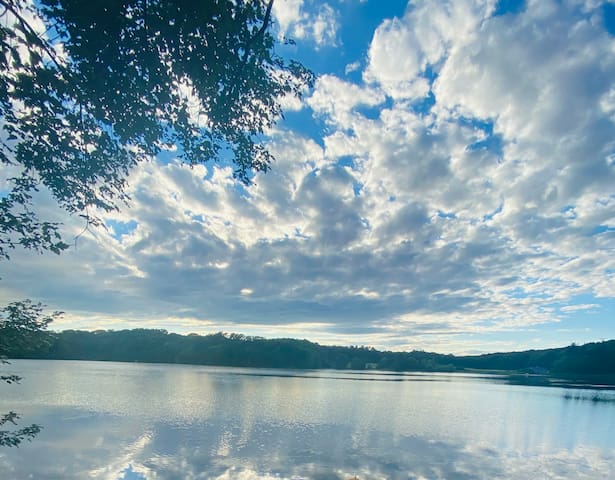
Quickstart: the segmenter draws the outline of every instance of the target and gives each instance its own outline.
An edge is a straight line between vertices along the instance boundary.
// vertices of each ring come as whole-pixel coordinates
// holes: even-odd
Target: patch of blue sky
[[[250,190],[250,186],[254,184],[248,185],[246,185],[239,181],[236,181],[233,186],[233,187],[240,195],[242,197],[247,199],[252,198],[252,194]]]
[[[129,465],[126,469],[121,472],[122,477],[121,475],[118,479],[119,480],[146,480],[146,477],[142,474],[138,472],[136,472],[132,469],[132,465]]]
[[[567,205],[560,209],[561,213],[572,219],[578,218],[577,217],[576,211],[574,205]]]
[[[205,217],[201,214],[193,214],[189,212],[184,212],[189,215],[191,219],[197,222],[202,223],[208,223]]]
[[[611,304],[611,306],[615,306],[615,299],[597,299],[593,294],[588,293],[576,295],[568,299],[568,300],[552,304],[553,307],[560,309],[568,309],[571,311],[576,309],[580,305],[584,306],[593,305],[598,305],[602,304],[606,302]],[[582,310],[586,311],[587,309],[583,308]],[[596,311],[593,307],[591,310]]]
[[[466,147],[470,151],[483,150],[483,149],[493,153],[500,159],[503,155],[503,143],[501,135],[492,135],[471,144]]]
[[[384,2],[349,2],[341,0],[330,4],[338,11],[340,27],[337,33],[337,45],[322,45],[316,49],[310,41],[297,41],[295,45],[281,46],[277,51],[284,57],[297,59],[317,74],[326,72],[359,84],[363,83],[362,72],[367,64],[367,56],[372,37],[364,32],[373,32],[386,18],[402,17],[409,5],[407,0],[388,0]],[[297,111],[286,111],[282,120],[278,123],[280,127],[297,132],[324,147],[324,140],[329,130],[323,118],[314,117],[309,107]],[[356,106],[355,111],[366,118],[374,120],[379,118],[382,110],[393,106],[393,99],[387,98],[383,104],[376,106]],[[416,113],[427,114],[435,103],[435,96],[431,93],[411,106]],[[305,2],[304,7],[308,13],[316,14],[319,7],[318,2]],[[437,78],[437,71],[429,66],[423,74],[431,83]],[[348,65],[358,63],[356,68],[347,69]],[[353,22],[344,22],[350,18]]]
[[[596,341],[612,338],[613,320],[612,312],[615,311],[615,298],[600,298],[590,294],[584,294],[573,297],[569,301],[551,305],[557,309],[560,320],[559,330],[585,331],[591,335],[587,338],[580,341]]]
[[[525,9],[526,5],[526,0],[499,0],[496,5],[496,7],[493,16],[500,16],[508,14],[517,14],[521,12]]]
[[[601,235],[602,234],[608,233],[615,232],[615,227],[613,227],[605,225],[598,225],[591,230],[589,236]]]
[[[373,35],[366,35],[366,32],[372,32],[387,18],[402,17],[408,5],[408,0],[369,1],[365,2],[337,0],[329,3],[337,13],[339,28],[337,32],[335,44],[324,44],[314,48],[314,42],[309,40],[297,39],[295,44],[278,46],[277,53],[286,58],[296,59],[316,73],[326,72],[358,83],[362,83],[362,72],[366,65],[368,52]],[[302,8],[311,16],[317,15],[322,3],[315,1],[306,1]],[[357,68],[346,68],[352,64]],[[351,18],[353,21],[344,21]]]
[[[364,186],[364,184],[362,183],[357,182],[353,184],[353,189],[354,195],[355,197],[359,197]]]
[[[604,2],[602,9],[604,24],[605,28],[609,34],[615,36],[615,5],[612,1]]]
[[[494,124],[492,120],[488,119],[483,119],[471,117],[460,116],[458,119],[459,124],[465,126],[477,129],[482,131],[489,135],[493,135],[493,128]]]
[[[125,222],[109,219],[105,220],[105,224],[112,236],[117,240],[121,241],[122,237],[126,235],[130,235],[137,228],[138,224],[136,221],[132,220]]]
[[[430,86],[433,85],[433,84],[438,77],[438,72],[436,67],[432,65],[428,65],[424,71],[421,76],[429,81]]]
[[[483,150],[483,149],[493,153],[501,158],[503,155],[503,140],[500,134],[494,134],[494,122],[489,119],[468,118],[463,116],[458,119],[459,124],[463,126],[469,127],[482,132],[482,137],[466,147],[469,151]]]
[[[495,216],[503,211],[503,203],[501,203],[494,211],[490,213],[483,216],[483,221],[487,221],[493,219]]]
[[[284,111],[284,118],[280,119],[277,125],[285,130],[296,132],[305,137],[313,141],[324,148],[324,138],[328,128],[323,118],[314,116],[311,109],[304,108],[298,111]]]
[[[528,297],[527,296],[527,294],[525,290],[519,287],[514,287],[516,288],[505,290],[503,292],[507,297],[519,299]]]
[[[156,161],[163,165],[167,165],[173,163],[178,158],[179,154],[177,150],[161,150],[156,156]]]
[[[325,48],[311,53],[319,56],[318,66],[341,77],[346,76],[346,66],[358,61],[364,66],[372,37],[364,32],[373,32],[382,22],[386,18],[402,17],[408,5],[408,0],[389,0],[383,1],[351,2],[339,0],[332,5],[339,12],[340,26],[338,33],[338,44],[327,52]],[[348,78],[358,82],[361,78],[361,69],[347,73]],[[352,21],[343,21],[346,19],[352,19]]]
[[[432,108],[436,103],[436,98],[431,88],[434,82],[438,76],[437,68],[429,64],[420,76],[428,80],[430,87],[428,94],[424,97],[413,102],[411,106],[412,110],[416,113],[420,115],[426,115],[430,112]]]
[[[353,157],[349,155],[345,155],[338,158],[336,164],[339,167],[348,167],[352,169],[356,168],[355,167],[354,157]]]
[[[393,107],[393,102],[391,98],[387,98],[384,103],[375,106],[365,105],[359,105],[354,108],[354,112],[355,111],[364,117],[371,120],[376,120],[380,118],[381,113],[383,109],[387,109]]]
[[[435,96],[431,90],[427,96],[423,97],[423,98],[416,101],[411,105],[412,110],[416,113],[420,115],[425,115],[429,113],[431,109],[435,104],[436,100]]]
[[[457,217],[457,215],[453,212],[446,212],[439,210],[438,209],[437,215],[439,218],[448,219],[456,219]]]
[[[489,353],[495,351],[506,351],[551,348],[559,348],[573,343],[581,344],[609,339],[611,335],[603,336],[604,332],[599,325],[592,322],[569,324],[566,319],[554,324],[556,321],[506,329],[505,335],[500,331],[484,331],[477,335],[464,333],[456,337],[456,340],[472,342],[480,338],[481,347],[468,353],[472,354]]]

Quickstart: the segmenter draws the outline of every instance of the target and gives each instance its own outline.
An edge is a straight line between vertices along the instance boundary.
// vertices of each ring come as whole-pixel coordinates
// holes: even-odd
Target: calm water
[[[180,479],[349,479],[356,475],[360,479],[615,479],[615,391],[508,385],[502,378],[454,374],[398,374],[328,371],[256,370],[192,366],[50,361],[15,361],[2,372],[16,372],[26,377],[19,386],[0,385],[0,413],[12,409],[23,414],[25,423],[39,423],[45,428],[35,441],[16,449],[0,449],[0,479],[85,479],[125,480]],[[602,401],[591,401],[598,392]]]

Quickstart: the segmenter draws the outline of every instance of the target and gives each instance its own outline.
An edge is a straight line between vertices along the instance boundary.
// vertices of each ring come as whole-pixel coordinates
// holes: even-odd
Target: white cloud
[[[61,309],[88,313],[97,318],[158,318],[161,323],[176,316],[216,328],[272,335],[282,331],[331,343],[337,340],[394,348],[480,349],[480,341],[465,337],[525,330],[603,307],[600,298],[614,298],[615,167],[608,160],[615,152],[612,100],[615,74],[615,42],[595,20],[595,6],[585,5],[586,14],[570,3],[529,2],[521,13],[492,17],[495,2],[417,2],[401,18],[382,22],[372,39],[363,82],[356,83],[328,74],[321,75],[305,103],[325,126],[323,135],[273,129],[268,145],[277,158],[271,173],[255,175],[255,185],[245,190],[234,183],[231,169],[218,164],[192,168],[151,163],[140,166],[131,176],[132,209],[108,215],[109,219],[138,225],[119,240],[103,230],[79,240],[79,248],[59,257],[18,254],[5,268],[4,296],[33,296]],[[306,19],[304,2],[274,2],[281,31],[290,32]],[[431,89],[435,97],[430,108],[413,103]],[[423,77],[428,64],[437,75],[432,85]],[[574,300],[579,295],[597,298],[577,306]],[[69,218],[69,231],[78,231],[79,223]],[[512,345],[489,340],[497,349]],[[53,287],[39,279],[54,277]]]
[[[428,86],[425,80],[416,77],[422,70],[421,59],[417,46],[418,42],[413,31],[403,22],[396,18],[384,22],[376,31],[369,50],[369,64],[365,74],[365,80],[380,83],[388,94],[395,98],[416,97],[424,96],[428,91]]]
[[[345,70],[346,75],[347,75],[355,71],[359,70],[361,66],[361,62],[360,61],[356,61],[346,65]]]
[[[339,28],[338,14],[329,4],[312,1],[304,2],[304,0],[279,0],[273,3],[273,15],[278,25],[280,37],[289,37],[295,40],[312,40],[317,47],[337,45],[337,32]]]
[[[305,0],[283,0],[281,1],[277,1],[273,3],[273,14],[275,19],[279,25],[280,31],[284,36],[290,29],[293,24],[301,20],[302,14],[302,8]]]
[[[369,107],[375,107],[384,102],[385,98],[383,94],[378,90],[367,87],[365,88],[349,82],[346,82],[332,75],[323,75],[317,79],[313,94],[307,99],[307,103],[317,114],[326,115],[339,127],[351,128],[353,123],[357,118],[350,113],[355,109],[362,106]]]
[[[365,74],[365,80],[379,83],[389,95],[396,99],[424,97],[429,91],[429,82],[422,76],[427,66],[436,67],[449,52],[464,44],[476,35],[476,28],[492,13],[495,2],[487,1],[458,0],[441,2],[419,1],[409,5],[403,17],[386,20],[375,31],[369,50],[369,64]]]
[[[579,304],[577,305],[569,305],[561,308],[562,311],[567,312],[573,312],[581,310],[590,310],[599,307],[599,305],[597,304]]]

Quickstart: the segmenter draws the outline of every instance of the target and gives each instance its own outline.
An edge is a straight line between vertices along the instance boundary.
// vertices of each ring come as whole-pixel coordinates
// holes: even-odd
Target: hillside
[[[35,350],[25,351],[16,349],[6,352],[10,358],[27,358],[169,363],[178,363],[223,366],[312,369],[373,369],[397,371],[446,371],[493,370],[526,373],[546,373],[560,375],[615,375],[615,340],[552,349],[490,354],[474,356],[454,356],[420,351],[402,352],[381,351],[368,347],[323,346],[306,340],[288,339],[269,339],[233,334],[218,333],[209,335],[179,335],[161,330],[136,329],[116,331],[99,330],[94,332],[71,330],[47,333],[42,346]]]

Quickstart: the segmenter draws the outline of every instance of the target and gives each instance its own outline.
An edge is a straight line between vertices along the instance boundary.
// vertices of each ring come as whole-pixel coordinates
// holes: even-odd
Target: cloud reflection
[[[121,441],[112,431],[126,438],[137,435],[134,423],[105,418],[98,427],[105,430],[103,443],[90,450],[85,447],[83,426],[80,421],[63,422],[65,439],[71,439],[74,444],[70,450],[58,448],[50,438],[47,442],[38,441],[1,458],[0,462],[7,480],[27,478],[53,479],[138,480],[255,479],[297,479],[348,480],[356,475],[360,479],[502,479],[525,480],[529,478],[554,479],[565,478],[600,479],[612,478],[615,457],[597,448],[587,447],[526,455],[515,451],[502,451],[476,445],[431,440],[413,436],[397,436],[383,432],[369,432],[357,442],[357,432],[350,426],[324,426],[310,430],[294,426],[258,422],[247,444],[240,444],[241,428],[217,422],[195,425],[188,434],[184,429],[162,423],[144,440],[143,434],[132,444]],[[227,442],[229,451],[215,452],[220,442]]]
[[[87,478],[100,480],[283,479],[392,479],[509,479],[612,478],[615,473],[615,444],[610,426],[615,422],[615,405],[610,402],[572,402],[564,396],[565,389],[509,385],[484,377],[453,375],[424,375],[401,382],[373,381],[379,374],[361,375],[350,372],[310,372],[310,376],[288,370],[272,376],[256,370],[177,366],[117,364],[113,363],[17,361],[14,366],[24,374],[24,383],[0,398],[0,410],[15,407],[30,421],[45,426],[37,440],[18,449],[0,450],[1,480],[43,479],[74,480]]]

